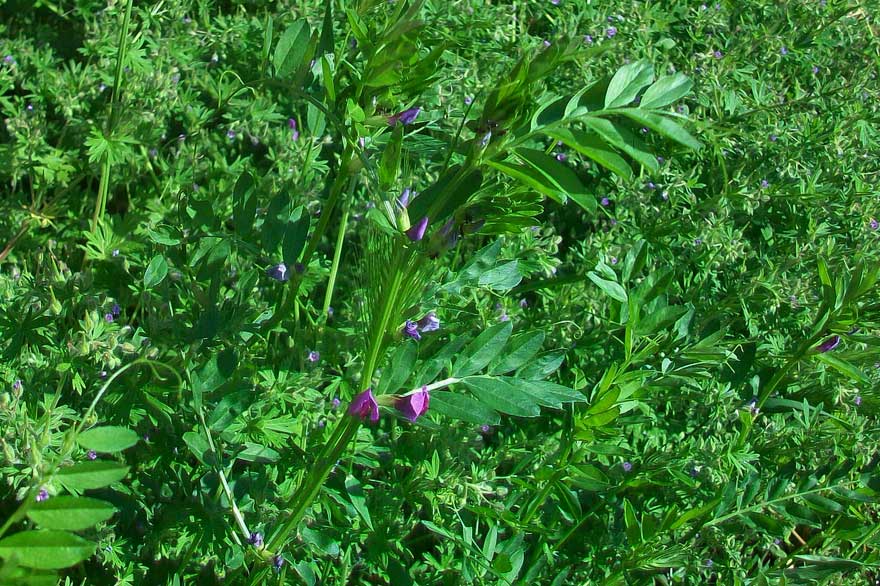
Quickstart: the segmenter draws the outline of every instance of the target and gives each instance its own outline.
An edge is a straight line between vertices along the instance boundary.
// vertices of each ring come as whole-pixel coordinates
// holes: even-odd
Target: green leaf
[[[661,77],[645,91],[640,102],[639,107],[644,109],[661,108],[671,104],[683,97],[689,92],[692,86],[692,80],[680,72],[673,75]]]
[[[285,225],[282,246],[282,254],[284,263],[291,267],[296,263],[307,241],[310,224],[310,216],[303,206],[299,206],[290,214],[290,218]]]
[[[540,405],[557,409],[560,409],[564,403],[582,402],[586,402],[587,398],[580,392],[558,384],[540,380],[528,380],[509,377],[499,377],[499,380],[505,382],[515,388],[522,393],[530,397],[532,401]]]
[[[524,163],[531,166],[550,182],[552,186],[586,210],[593,213],[597,206],[595,197],[589,194],[583,184],[571,168],[561,163],[554,158],[540,151],[526,148],[519,148],[514,152]]]
[[[214,455],[206,438],[200,433],[191,431],[183,433],[182,438],[187,445],[191,453],[195,456],[198,461],[204,465],[212,465],[215,460]]]
[[[676,321],[688,311],[687,307],[677,306],[667,306],[654,311],[649,315],[641,320],[636,328],[637,335],[650,335],[656,333],[672,324]]]
[[[595,273],[591,271],[587,275],[590,280],[594,283],[605,293],[614,300],[624,303],[626,303],[628,298],[626,292],[621,285],[613,281],[601,278]]]
[[[56,477],[68,490],[79,491],[102,488],[120,480],[126,476],[129,467],[115,462],[105,461],[90,461],[78,463],[72,466],[63,468],[57,473]]]
[[[158,253],[151,261],[147,267],[144,276],[144,285],[145,289],[151,289],[163,281],[168,272],[168,267],[167,262],[163,256]]]
[[[28,510],[27,515],[30,519],[45,529],[66,530],[79,530],[86,529],[110,518],[116,511],[114,506],[104,501],[86,497],[77,497],[64,495],[51,498],[35,504]]]
[[[632,179],[633,173],[628,163],[619,155],[608,147],[606,143],[596,134],[589,134],[581,131],[564,129],[554,129],[546,134],[554,139],[562,142],[579,153],[587,157],[616,174],[628,180]]]
[[[389,190],[396,180],[398,175],[400,162],[404,125],[398,123],[393,130],[391,138],[386,145],[382,155],[378,170],[380,188],[384,191]]]
[[[518,285],[521,281],[522,277],[517,260],[513,260],[497,266],[481,274],[478,279],[478,285],[490,288],[497,291],[508,291]]]
[[[431,392],[430,399],[430,411],[435,412],[453,419],[457,419],[478,425],[494,425],[500,422],[500,418],[497,412],[471,397],[456,392]]]
[[[288,27],[281,36],[276,46],[273,61],[276,77],[283,78],[295,73],[304,63],[310,42],[311,33],[308,23],[305,19],[300,19]]]
[[[520,369],[518,376],[525,379],[535,380],[544,379],[558,369],[564,360],[565,354],[565,350],[553,350],[543,355],[533,362]]]
[[[90,429],[82,433],[77,436],[77,441],[82,447],[99,452],[110,453],[120,452],[138,443],[139,437],[136,432],[124,427],[114,426],[104,426]]]
[[[461,377],[473,374],[481,370],[500,353],[512,333],[512,326],[509,321],[497,324],[487,329],[465,347],[455,362],[452,371],[452,376]]]
[[[373,525],[366,502],[366,498],[361,484],[354,476],[348,475],[345,480],[345,486],[351,500],[352,505],[371,531],[373,529]]]
[[[256,193],[256,188],[253,176],[249,173],[244,173],[237,180],[233,190],[233,223],[236,232],[245,237],[252,233],[256,212],[258,200]]]
[[[624,127],[604,118],[589,117],[582,120],[585,127],[597,134],[611,146],[623,152],[644,167],[654,172],[659,171],[659,165],[654,155],[646,151],[644,143],[634,134]]]
[[[501,360],[497,362],[494,366],[490,368],[490,373],[494,375],[506,374],[519,368],[535,356],[542,346],[545,336],[544,331],[536,331],[516,335],[513,337],[505,350],[500,356]]]
[[[276,462],[281,458],[281,454],[277,451],[264,445],[250,442],[245,442],[245,450],[236,454],[236,458],[240,460],[261,463],[271,463]]]
[[[30,568],[47,570],[71,567],[89,558],[96,549],[96,544],[88,541],[76,535],[64,531],[46,530],[36,530],[20,532],[0,540],[0,557],[7,559],[14,558],[19,565]]]
[[[641,60],[625,65],[618,70],[613,77],[606,92],[604,105],[606,109],[622,107],[632,102],[640,90],[651,84],[654,78],[653,66],[647,60]]]
[[[540,409],[530,396],[505,381],[495,377],[477,376],[463,378],[462,381],[479,400],[496,411],[516,416],[533,417],[540,415]]]
[[[616,111],[641,125],[647,127],[665,137],[694,150],[698,150],[702,148],[702,144],[682,127],[673,121],[669,117],[637,109],[623,109]]]
[[[390,367],[384,370],[377,388],[377,394],[393,393],[397,391],[404,385],[411,374],[416,360],[418,356],[418,345],[415,341],[409,340],[399,346],[392,358]]]

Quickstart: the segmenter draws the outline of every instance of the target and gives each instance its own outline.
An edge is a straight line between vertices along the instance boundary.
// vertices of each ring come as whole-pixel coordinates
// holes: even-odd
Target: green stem
[[[355,182],[355,177],[351,176],[349,183],[349,196],[346,201],[343,210],[336,241],[330,275],[328,281],[322,311],[322,316],[326,319],[333,295],[344,243],[345,233],[349,216],[351,204],[351,195]]]
[[[118,109],[123,69],[127,50],[129,30],[133,0],[127,0],[123,20],[118,39],[118,48],[113,90],[111,98],[111,110],[107,127],[108,134],[112,133],[118,117]],[[102,161],[101,175],[92,224],[92,233],[96,232],[99,223],[103,220],[109,191],[110,167],[110,159],[109,154],[105,154]]]

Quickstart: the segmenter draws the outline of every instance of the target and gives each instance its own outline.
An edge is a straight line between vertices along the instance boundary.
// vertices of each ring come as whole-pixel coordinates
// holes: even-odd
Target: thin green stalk
[[[326,319],[332,299],[336,280],[340,264],[344,241],[351,205],[351,196],[355,182],[355,177],[351,176],[348,190],[349,196],[346,200],[343,210],[336,241],[330,275],[328,281],[322,311],[322,316]]]
[[[128,46],[128,36],[133,0],[127,0],[123,20],[118,39],[118,48],[113,90],[111,98],[111,110],[107,127],[108,134],[112,132],[117,120],[123,69]],[[109,191],[110,169],[110,157],[108,152],[103,158],[101,170],[101,175],[92,224],[92,233],[96,232],[99,224],[103,219],[107,202],[107,198]]]

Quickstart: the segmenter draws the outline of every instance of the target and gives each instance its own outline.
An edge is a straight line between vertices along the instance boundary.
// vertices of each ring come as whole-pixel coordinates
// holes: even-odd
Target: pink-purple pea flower
[[[350,405],[347,414],[365,421],[368,417],[370,421],[375,422],[379,420],[379,409],[375,397],[373,396],[371,388],[367,388],[366,390],[355,396]]]
[[[424,237],[427,227],[429,221],[427,216],[420,219],[417,223],[406,230],[406,234],[411,241],[416,242],[421,241]]]
[[[839,344],[841,340],[840,335],[833,335],[824,341],[815,348],[816,352],[821,353],[828,352],[836,348]]]
[[[399,123],[406,125],[413,123],[421,110],[419,107],[413,107],[388,117],[388,125],[393,126]]]
[[[414,422],[429,409],[430,396],[426,385],[415,392],[405,396],[399,397],[395,402],[395,406],[398,411],[411,422]]]

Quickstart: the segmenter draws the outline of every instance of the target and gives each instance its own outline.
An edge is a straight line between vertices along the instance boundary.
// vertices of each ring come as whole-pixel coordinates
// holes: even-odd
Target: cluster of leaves
[[[864,583],[877,578],[879,455],[877,451],[880,238],[876,172],[877,21],[855,2],[580,2],[303,2],[291,11],[176,0],[156,8],[89,2],[42,2],[24,15],[18,0],[5,0],[0,25],[0,178],[8,187],[0,216],[0,353],[0,471],[0,582],[22,584],[67,582],[238,583],[262,564],[254,535],[272,536],[345,416],[347,400],[371,384],[380,396],[430,386],[431,408],[414,426],[385,412],[378,427],[362,427],[309,508],[295,541],[278,553],[279,583],[506,584]],[[399,327],[431,310],[441,318],[441,330],[404,342]],[[431,218],[425,241],[411,244],[400,233],[421,216]],[[410,269],[397,290],[388,282],[405,248]],[[389,116],[420,107],[415,123],[389,125]],[[265,272],[281,261],[291,280],[280,283]],[[407,186],[421,193],[402,207],[396,197]]]

